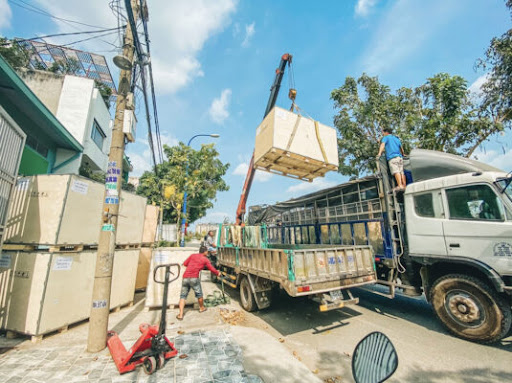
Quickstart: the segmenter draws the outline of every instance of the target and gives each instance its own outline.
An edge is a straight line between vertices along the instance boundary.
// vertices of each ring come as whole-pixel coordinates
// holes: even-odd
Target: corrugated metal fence
[[[10,197],[14,186],[16,182],[21,156],[24,148],[26,135],[22,130],[18,128],[1,106],[0,109],[0,247],[2,246],[9,202]]]

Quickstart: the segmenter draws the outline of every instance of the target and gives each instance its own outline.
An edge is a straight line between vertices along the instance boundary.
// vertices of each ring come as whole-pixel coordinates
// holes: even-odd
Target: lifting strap
[[[290,137],[286,148],[286,152],[288,152],[290,148],[296,134],[298,126],[299,126],[300,122],[302,116],[299,114],[298,113],[292,133]]]
[[[319,127],[318,121],[314,120],[316,137],[320,147],[322,154],[324,162],[327,163],[327,158],[322,141],[320,136]]]

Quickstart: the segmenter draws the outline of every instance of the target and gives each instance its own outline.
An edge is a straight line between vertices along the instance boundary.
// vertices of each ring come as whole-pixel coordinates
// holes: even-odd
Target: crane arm
[[[290,65],[292,61],[292,55],[287,53],[282,56],[279,66],[276,70],[276,74],[274,82],[270,90],[270,95],[263,118],[264,119],[269,113],[275,105],[278,96],[286,65]],[[246,209],[246,204],[251,187],[255,172],[254,165],[254,152],[253,152],[244,184],[242,192],[236,213],[236,225],[242,225]],[[295,97],[296,92],[294,94]]]

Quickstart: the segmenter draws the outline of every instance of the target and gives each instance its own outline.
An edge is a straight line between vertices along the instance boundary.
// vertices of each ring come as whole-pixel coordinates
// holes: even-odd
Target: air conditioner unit
[[[125,136],[129,142],[135,142],[136,132],[136,126],[137,120],[133,111],[131,110],[125,110],[124,112],[123,129]]]

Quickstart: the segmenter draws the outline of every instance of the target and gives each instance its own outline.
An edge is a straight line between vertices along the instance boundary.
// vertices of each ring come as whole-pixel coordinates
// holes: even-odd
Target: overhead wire
[[[146,81],[144,60],[145,56],[140,46],[140,43],[137,31],[137,27],[130,2],[130,0],[125,0],[125,6],[128,18],[128,21],[131,28],[133,37],[136,54],[138,59],[137,64],[140,68],[140,76],[142,85],[142,89],[146,113],[146,119],[148,127],[148,141],[153,161],[155,174],[158,175],[158,171],[156,158],[154,146],[153,136],[151,126],[151,118],[149,110],[149,105],[147,93],[147,85]]]
[[[152,97],[153,107],[153,114],[155,125],[155,131],[159,153],[160,162],[163,162],[163,150],[161,140],[160,130],[157,109],[156,97],[154,83],[150,50],[150,42],[148,28],[146,19],[143,18],[143,24],[146,43],[147,50],[147,54],[149,59],[148,70],[149,68],[150,84]],[[139,0],[140,6],[142,10],[143,4],[142,0]]]
[[[29,3],[23,0],[7,0],[12,4],[29,11],[49,17],[54,19],[68,23],[72,23],[90,27],[95,28],[104,29],[104,27],[89,24],[80,22],[75,20],[66,19],[61,17],[56,16],[48,12]],[[18,3],[19,2],[26,5],[25,6]]]
[[[117,27],[115,28],[110,28],[101,30],[93,31],[72,32],[64,33],[60,33],[40,36],[24,39],[17,39],[16,42],[19,43],[27,41],[42,39],[56,37],[87,34],[95,34],[99,33],[115,31],[117,32],[118,28]],[[11,44],[9,43],[11,42],[7,42],[0,44],[0,46],[7,45]],[[102,36],[98,36],[96,37],[100,37]]]

